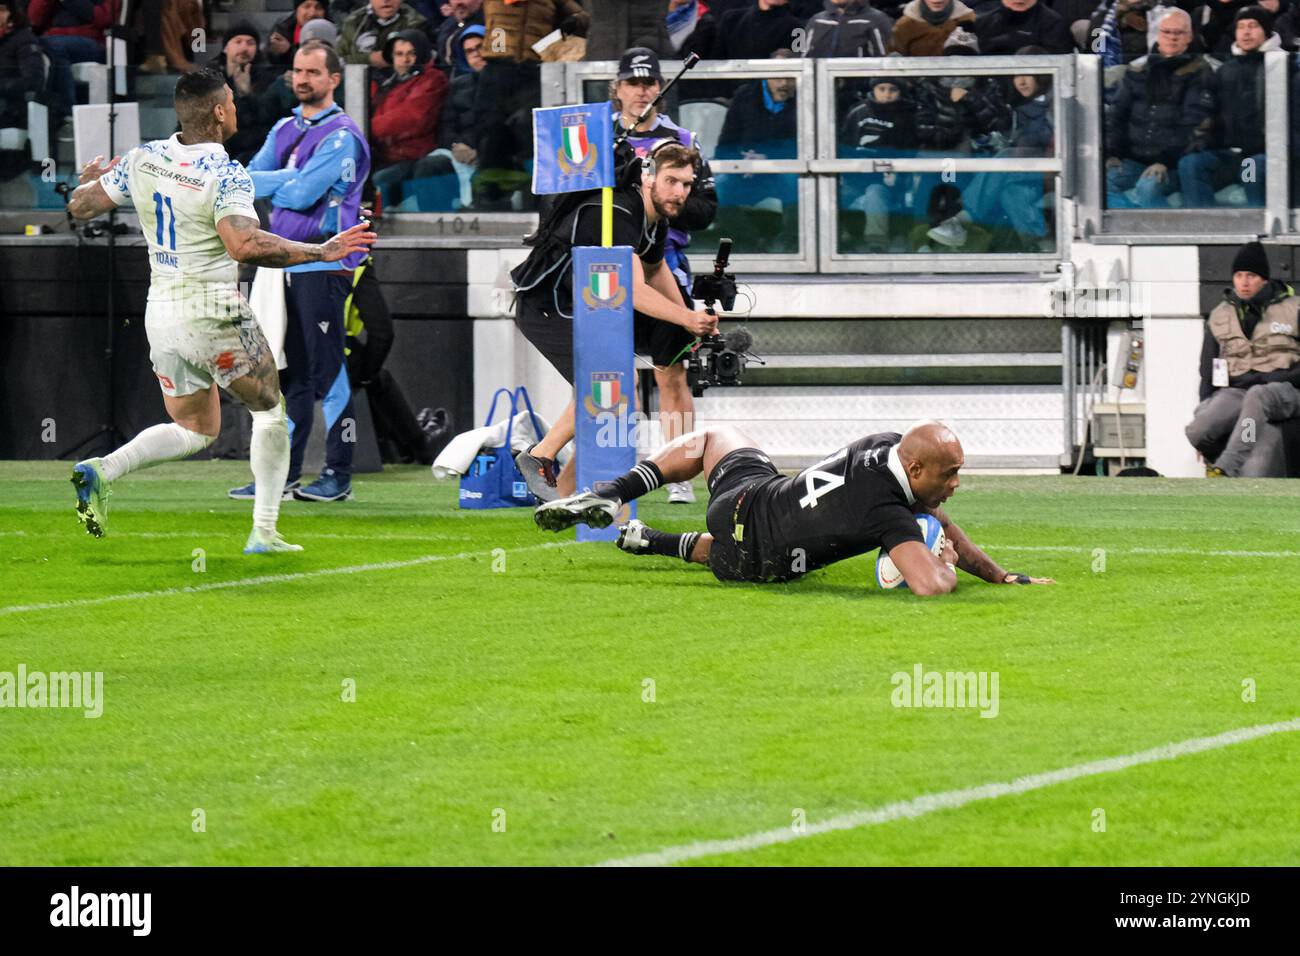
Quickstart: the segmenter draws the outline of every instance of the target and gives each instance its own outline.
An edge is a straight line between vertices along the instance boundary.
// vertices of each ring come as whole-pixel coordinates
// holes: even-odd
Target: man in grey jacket
[[[869,0],[826,0],[825,10],[811,17],[806,23],[803,49],[794,48],[805,57],[885,57],[893,25],[892,19],[872,6]]]

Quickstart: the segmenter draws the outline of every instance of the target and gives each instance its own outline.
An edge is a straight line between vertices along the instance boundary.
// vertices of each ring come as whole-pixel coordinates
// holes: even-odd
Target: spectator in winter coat
[[[1128,64],[1146,55],[1151,45],[1148,39],[1151,33],[1148,17],[1151,10],[1159,4],[1159,0],[1110,0],[1099,5],[1093,13],[1090,23],[1090,36],[1100,42],[1104,37],[1104,25],[1113,7],[1115,14],[1120,46],[1118,62]],[[1099,46],[1094,52],[1102,52]],[[1165,4],[1166,9],[1170,9],[1170,4]]]
[[[40,41],[51,62],[50,86],[59,96],[59,104],[64,114],[69,114],[75,102],[75,86],[70,68],[72,64],[87,62],[105,63],[105,32],[116,20],[120,12],[120,0],[32,0],[27,11],[31,26],[40,36]]]
[[[1215,121],[1214,148],[1184,155],[1179,162],[1179,175],[1185,207],[1206,207],[1216,205],[1216,191],[1238,181],[1245,189],[1248,206],[1263,206],[1265,192],[1264,93],[1264,52],[1280,48],[1280,39],[1272,30],[1272,16],[1258,5],[1242,9],[1237,15],[1232,56],[1215,75],[1213,87],[1217,113]]]
[[[825,9],[808,20],[805,26],[803,56],[808,57],[824,58],[831,57],[876,57],[885,55],[893,24],[891,18],[873,8],[869,0],[826,0]]]
[[[1294,158],[1300,155],[1300,65],[1294,62],[1297,58],[1292,58],[1291,70],[1288,82],[1289,87],[1288,104],[1289,117],[1288,122],[1290,155],[1292,159],[1289,164],[1290,182],[1290,196],[1293,203],[1300,200],[1300,163]]]
[[[535,43],[557,29],[566,35],[586,36],[592,19],[579,0],[483,0],[483,10],[486,35],[489,39],[485,54],[490,72],[494,64],[504,62],[540,64],[540,57],[532,48]]]
[[[1073,44],[1072,49],[1091,53],[1090,20],[1098,6],[1098,0],[1048,0],[1052,10],[1065,21]],[[1201,2],[1199,0],[1179,0],[1180,3],[1192,4]]]
[[[345,63],[365,64],[381,70],[390,68],[384,53],[388,38],[399,32],[425,28],[428,21],[411,6],[398,0],[372,0],[369,4],[350,13],[341,25],[337,51]]]
[[[1009,129],[1011,117],[996,77],[957,76],[947,75],[919,80],[916,87],[917,107],[917,139],[922,149],[947,154],[970,154],[975,146],[984,145],[995,131]],[[981,51],[976,37],[963,29],[952,31],[945,44],[944,55],[976,55]]]
[[[1222,62],[1230,56],[1230,47],[1235,41],[1235,23],[1237,15],[1245,7],[1255,5],[1252,0],[1206,0],[1198,10],[1195,19],[1205,52]]]
[[[165,63],[170,70],[183,73],[194,72],[200,68],[194,59],[195,49],[195,38],[207,33],[207,24],[203,5],[197,0],[162,0],[161,6],[162,16],[161,41]]]
[[[1047,193],[1049,176],[1033,172],[977,173],[964,191],[964,201],[974,220],[993,230],[1009,228],[1013,244],[1024,252],[1051,251],[1055,246],[1044,210],[1044,198]],[[1033,75],[1025,74],[1012,77],[1008,102],[1012,109],[1011,128],[999,137],[1006,143],[995,155],[999,158],[1032,158],[1050,156],[1054,153],[1053,103],[1050,75]],[[1015,52],[1019,56],[1042,55],[1045,51],[1037,47],[1025,47]]]
[[[670,48],[668,29],[669,0],[582,0],[583,5],[589,14],[593,23],[600,26],[587,37],[584,56],[588,61],[616,60],[624,50],[634,47],[648,48],[661,56],[668,56]]]
[[[28,24],[20,6],[20,0],[0,0],[0,128],[27,128],[27,94],[39,94],[45,87],[44,64],[39,43]],[[13,165],[19,168],[26,165],[26,154],[19,154]]]
[[[438,27],[434,42],[434,55],[435,65],[446,72],[454,72],[456,59],[455,54],[458,47],[456,39],[463,29],[472,25],[483,25],[485,21],[482,9],[482,0],[450,0],[451,15]]]
[[[472,25],[465,28],[455,39],[453,54],[456,65],[450,84],[449,96],[444,105],[438,136],[438,144],[451,152],[456,161],[469,166],[477,166],[478,125],[475,107],[478,80],[486,62],[482,51],[486,29],[480,25]]]
[[[915,104],[907,95],[907,83],[899,77],[875,76],[870,79],[868,94],[848,112],[840,128],[838,157],[864,157],[875,156],[896,157],[914,155],[918,144],[915,127]],[[866,253],[882,253],[889,251],[891,238],[906,235],[899,215],[906,210],[909,188],[915,183],[912,175],[891,173],[847,174],[840,177],[840,205],[844,208],[861,210],[865,215],[863,238]]]
[[[916,131],[915,103],[904,95],[905,81],[893,76],[875,76],[870,79],[869,94],[848,112],[839,130],[839,157],[868,155],[877,156],[902,156],[914,154],[918,146]]]
[[[436,145],[435,136],[449,84],[445,74],[433,67],[431,45],[422,30],[401,31],[389,37],[383,51],[384,59],[393,66],[371,83],[371,113],[370,130],[373,143],[374,168],[382,169],[396,163],[414,161],[432,152]]]
[[[1297,46],[1297,35],[1300,31],[1300,24],[1294,4],[1287,0],[1232,0],[1222,3],[1212,0],[1204,6],[1208,18],[1203,30],[1207,54],[1222,62],[1232,56],[1231,47],[1235,40],[1235,20],[1246,6],[1259,6],[1274,17],[1273,31],[1278,34],[1282,49],[1293,52]]]
[[[1174,8],[1161,18],[1155,50],[1129,65],[1112,102],[1105,109],[1105,139],[1107,203],[1110,208],[1161,208],[1168,205],[1166,197],[1179,188],[1178,168],[1182,157],[1206,148],[1214,111],[1213,70],[1204,56],[1191,53],[1192,25],[1188,13]]]
[[[691,53],[697,53],[702,57],[709,56],[717,41],[717,19],[711,8],[716,4],[708,4],[703,0],[669,0],[666,27],[669,45],[668,56],[683,59]]]
[[[436,148],[435,136],[449,84],[445,75],[433,65],[431,45],[422,30],[409,30],[389,36],[382,54],[393,67],[371,82],[371,111],[370,132],[373,148],[376,188],[394,185],[405,179],[431,175],[419,165]],[[396,201],[395,189],[385,194],[386,202]]]
[[[797,138],[798,112],[796,96],[797,83],[794,77],[788,75],[746,83],[737,89],[728,108],[717,143],[716,159],[792,159],[797,157]]]
[[[1279,36],[1283,49],[1293,52],[1300,48],[1300,13],[1294,0],[1263,0],[1257,4],[1274,15],[1274,30]]]
[[[302,26],[311,20],[327,18],[327,9],[323,0],[297,0],[292,14],[275,24],[268,38],[265,50],[267,61],[273,65],[288,69],[292,66],[293,56],[301,42],[300,34]]]
[[[733,9],[724,14],[719,22],[716,44],[712,53],[712,59],[754,59],[769,58],[778,49],[794,49],[800,34],[795,31],[803,30],[803,22],[790,12],[787,0],[754,0],[745,8]]]
[[[1008,55],[1025,46],[1032,45],[1040,47],[1053,54],[1073,53],[1075,47],[1068,23],[1041,0],[1001,0],[1001,7],[977,19],[975,30],[982,55]]]
[[[941,56],[945,42],[954,29],[961,27],[971,31],[976,21],[975,13],[961,0],[911,0],[903,8],[901,15],[893,27],[889,44],[889,52],[896,52],[908,56]]]

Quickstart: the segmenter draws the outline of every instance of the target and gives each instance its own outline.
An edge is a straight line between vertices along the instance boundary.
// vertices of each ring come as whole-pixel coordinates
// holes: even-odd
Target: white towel
[[[284,345],[287,317],[284,292],[283,270],[279,268],[257,267],[249,296],[249,304],[276,358],[278,369],[284,369],[287,364],[284,353]]]
[[[504,418],[496,423],[462,433],[453,438],[438,456],[431,468],[434,479],[458,477],[466,473],[482,448],[502,446],[510,422]],[[515,415],[511,441],[511,451],[515,452],[524,450],[541,439],[550,428],[550,423],[541,415],[535,416],[542,430],[542,435],[536,435],[529,413],[525,410]],[[567,449],[558,456],[558,463],[562,466],[568,457]]]

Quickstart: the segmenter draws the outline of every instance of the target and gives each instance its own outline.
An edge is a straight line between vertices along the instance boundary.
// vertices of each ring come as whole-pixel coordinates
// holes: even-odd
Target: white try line
[[[669,865],[706,857],[744,852],[830,832],[850,830],[906,819],[916,818],[936,811],[959,808],[971,803],[1024,793],[1087,777],[1124,770],[1139,765],[1172,760],[1188,755],[1221,748],[1280,733],[1300,731],[1300,717],[1286,721],[1231,730],[1214,736],[1190,739],[1123,756],[1114,757],[1020,778],[1008,783],[993,783],[970,788],[925,795],[874,809],[857,811],[807,825],[801,833],[788,826],[731,839],[700,842],[673,847],[642,855],[607,860],[597,866],[645,867]]]
[[[492,552],[475,551],[452,554],[425,555],[411,559],[279,574],[260,575],[255,577],[190,586],[106,595],[90,598],[26,605],[0,606],[0,615],[84,607],[116,602],[175,596],[311,579],[321,577],[403,569],[434,563],[478,557],[492,557]],[[509,549],[505,549],[507,555],[539,550],[571,546],[580,543],[576,541],[560,541]]]
[[[1005,545],[979,545],[982,549],[993,551],[1024,552],[1091,553],[1097,549],[1116,554],[1163,555],[1240,558],[1287,558],[1300,557],[1300,551],[1281,550],[1270,551],[1203,549],[1134,547],[1128,548],[1073,546],[1027,546]]]

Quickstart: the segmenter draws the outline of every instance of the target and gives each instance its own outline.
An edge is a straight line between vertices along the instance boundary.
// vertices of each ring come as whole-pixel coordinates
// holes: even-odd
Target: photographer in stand
[[[613,245],[629,245],[635,251],[631,281],[634,311],[635,349],[650,356],[656,368],[683,368],[673,385],[690,398],[685,369],[679,364],[698,336],[715,335],[719,316],[713,311],[697,312],[685,306],[673,275],[663,261],[668,222],[680,213],[693,185],[699,163],[698,153],[673,140],[658,144],[645,159],[633,159],[624,166],[613,194]],[[517,292],[515,321],[524,335],[569,382],[573,383],[573,327],[572,248],[601,245],[601,207],[599,191],[562,198],[543,216],[528,259],[511,273]],[[555,457],[576,433],[572,400],[543,440],[517,456],[516,461],[533,495],[545,502],[574,493],[576,464],[573,459],[557,474]]]

